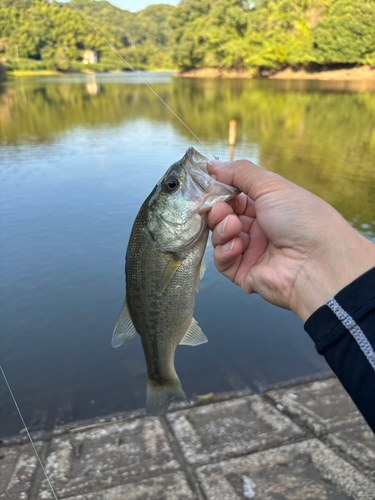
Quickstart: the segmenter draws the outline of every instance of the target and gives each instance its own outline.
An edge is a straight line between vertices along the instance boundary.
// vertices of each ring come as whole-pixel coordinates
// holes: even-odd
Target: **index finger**
[[[233,213],[239,216],[246,216],[252,218],[256,218],[256,212],[255,208],[254,203],[248,196],[241,192],[239,195],[232,199],[226,202],[218,201],[209,212],[207,219],[208,227],[213,231],[214,227],[226,217]]]
[[[207,170],[210,175],[215,174],[218,181],[238,188],[244,193],[248,195],[251,200],[255,201],[260,197],[265,194],[276,191],[285,187],[286,181],[281,177],[260,167],[253,163],[247,160],[239,160],[232,162],[222,162],[218,160],[210,160],[207,164]]]

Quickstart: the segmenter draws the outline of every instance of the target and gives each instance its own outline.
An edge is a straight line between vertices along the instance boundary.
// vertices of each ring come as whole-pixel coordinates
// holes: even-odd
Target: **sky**
[[[154,0],[107,0],[112,4],[122,9],[131,11],[133,12],[138,11],[143,9],[149,5],[154,4],[161,4],[161,3],[174,5],[178,5],[179,0],[166,0],[162,1]],[[63,0],[57,0],[60,1],[65,1]],[[69,0],[64,0],[67,1]]]

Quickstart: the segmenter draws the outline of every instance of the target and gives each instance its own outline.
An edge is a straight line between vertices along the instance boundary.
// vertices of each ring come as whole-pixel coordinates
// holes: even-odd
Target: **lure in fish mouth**
[[[208,160],[193,148],[189,148],[183,158],[170,167],[142,205],[134,222],[127,249],[125,266],[126,284],[126,296],[113,333],[112,346],[118,347],[138,334],[140,335],[147,367],[147,390],[146,405],[149,416],[166,412],[174,395],[187,400],[174,367],[174,355],[177,345],[198,345],[208,341],[193,317],[195,294],[205,269],[203,258],[209,232],[206,220],[207,213],[217,201],[226,201],[239,194],[239,189],[220,183],[208,175],[206,167]]]

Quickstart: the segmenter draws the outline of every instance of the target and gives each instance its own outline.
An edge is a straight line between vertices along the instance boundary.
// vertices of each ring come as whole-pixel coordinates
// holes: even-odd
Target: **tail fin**
[[[179,397],[188,402],[189,401],[185,394],[180,381],[176,374],[176,379],[172,380],[165,385],[161,385],[153,381],[147,377],[147,384],[146,403],[147,415],[151,416],[154,415],[158,415],[166,412],[174,396]]]

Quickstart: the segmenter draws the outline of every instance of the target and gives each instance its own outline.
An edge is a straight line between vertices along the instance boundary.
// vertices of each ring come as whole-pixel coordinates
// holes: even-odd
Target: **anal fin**
[[[190,326],[188,330],[183,338],[180,343],[180,345],[186,345],[195,346],[208,342],[207,338],[202,331],[198,324],[194,318],[192,318],[192,321]]]

